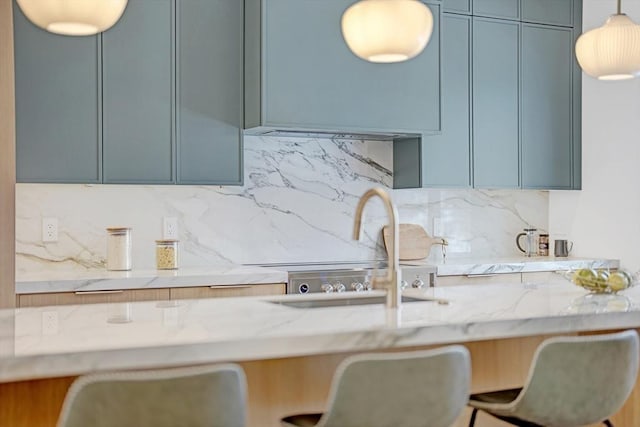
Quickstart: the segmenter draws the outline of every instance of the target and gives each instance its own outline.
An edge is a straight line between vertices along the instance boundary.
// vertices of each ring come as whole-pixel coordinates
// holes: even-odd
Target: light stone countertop
[[[404,303],[401,310],[387,310],[383,304],[307,309],[294,308],[268,302],[332,298],[345,298],[344,294],[328,296],[323,294],[191,300],[175,302],[150,302],[30,308],[0,311],[0,382],[81,374],[89,372],[253,360],[354,351],[407,347],[525,336],[640,327],[640,287],[631,288],[620,295],[589,296],[584,290],[567,282],[535,285],[516,283],[497,285],[473,285],[406,291],[411,296],[445,298],[451,302],[446,306],[433,302]],[[109,323],[106,319],[129,307],[133,321],[124,324]],[[372,291],[369,295],[383,295],[383,291]]]
[[[197,268],[183,268],[176,270],[135,270],[128,272],[102,271],[42,273],[20,274],[16,283],[16,294],[22,294],[64,292],[167,288],[205,285],[221,286],[225,285],[287,283],[287,272],[264,267],[228,265]],[[515,258],[482,259],[470,258],[450,259],[445,263],[435,264],[438,276],[464,275],[476,275],[554,271],[563,271],[582,268],[619,268],[619,261],[594,258],[513,257]],[[404,265],[422,265],[425,261],[404,261]]]
[[[134,270],[126,272],[112,271],[96,271],[22,274],[16,280],[16,294],[22,294],[87,291],[101,291],[131,289],[146,289],[197,286],[216,286],[246,284],[263,284],[286,283],[288,279],[287,272],[269,268],[246,266],[229,265],[198,268],[183,268],[176,270]]]
[[[444,263],[432,264],[437,267],[437,276],[444,276],[471,275],[481,275],[511,273],[522,273],[552,271],[561,271],[574,270],[582,268],[607,269],[615,269],[619,268],[619,260],[615,260],[596,258],[566,258],[544,257],[514,257],[510,258],[487,258],[483,259],[473,258],[450,258]]]

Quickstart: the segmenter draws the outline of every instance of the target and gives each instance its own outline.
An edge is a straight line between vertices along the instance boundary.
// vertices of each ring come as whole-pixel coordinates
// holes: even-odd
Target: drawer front
[[[520,20],[520,4],[519,0],[473,0],[473,16],[480,16],[516,20]]]
[[[465,14],[471,14],[471,0],[443,0],[443,11],[446,12]]]
[[[521,283],[521,273],[507,273],[505,274],[483,275],[446,276],[440,276],[435,278],[435,287],[445,286],[468,285],[496,284],[499,283]]]
[[[230,297],[253,296],[284,295],[286,291],[286,284],[259,284],[257,285],[230,285],[172,288],[170,296],[172,300],[177,299],[219,298]]]
[[[540,272],[522,273],[522,283],[527,284],[533,284],[556,283],[569,283],[569,279],[565,277],[567,270],[560,270],[562,271]],[[617,269],[610,269],[607,271],[617,271]]]
[[[134,302],[139,301],[168,300],[170,295],[169,289],[136,289],[132,290],[97,291],[77,292],[52,293],[32,294],[25,294],[19,295],[18,299],[20,307],[35,307],[57,305],[91,304],[104,303]]]

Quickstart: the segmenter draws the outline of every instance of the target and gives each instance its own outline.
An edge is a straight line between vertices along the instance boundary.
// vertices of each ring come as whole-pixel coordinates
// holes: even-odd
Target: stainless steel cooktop
[[[251,264],[257,266],[271,268],[287,271],[288,275],[287,293],[348,292],[363,292],[371,289],[372,275],[385,275],[387,265],[386,261],[376,260],[369,261],[341,262],[278,263],[268,264]],[[410,286],[416,288],[434,286],[436,267],[428,265],[400,265],[401,273],[404,287]]]

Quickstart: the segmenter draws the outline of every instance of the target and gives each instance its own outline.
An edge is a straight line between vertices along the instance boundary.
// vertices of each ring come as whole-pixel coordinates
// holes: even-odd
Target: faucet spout
[[[357,206],[354,220],[353,239],[359,241],[362,224],[362,217],[365,206],[370,199],[376,196],[381,199],[385,207],[390,222],[389,226],[391,234],[390,244],[388,244],[388,268],[386,278],[381,278],[375,277],[373,281],[373,287],[382,286],[387,288],[387,295],[386,304],[387,308],[399,308],[401,300],[401,289],[400,285],[401,279],[399,273],[399,224],[397,208],[393,203],[387,191],[381,188],[374,188],[369,190],[361,197]]]

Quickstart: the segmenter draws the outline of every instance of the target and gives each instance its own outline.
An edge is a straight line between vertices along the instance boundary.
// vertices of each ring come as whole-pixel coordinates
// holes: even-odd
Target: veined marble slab
[[[440,345],[490,339],[640,327],[640,287],[632,288],[619,295],[590,296],[582,289],[567,282],[538,285],[516,283],[499,285],[446,287],[407,291],[408,296],[445,298],[451,302],[447,306],[432,302],[405,303],[400,310],[386,309],[383,304],[307,309],[293,308],[267,301],[297,301],[311,299],[342,298],[346,295],[291,295],[271,297],[190,300],[175,302],[150,302],[32,308],[0,311],[0,381],[5,382],[103,371],[173,366],[228,361],[240,361],[428,345]],[[109,323],[109,317],[129,311],[131,323]],[[384,295],[380,290],[368,295]]]
[[[619,260],[605,259],[570,258],[536,257],[528,258],[518,257],[520,258],[478,259],[453,259],[443,264],[436,264],[438,276],[479,275],[510,273],[523,273],[553,271],[563,271],[574,270],[583,268],[604,269],[619,269]]]
[[[146,289],[197,286],[215,286],[245,284],[264,284],[287,283],[287,272],[269,268],[242,266],[217,266],[206,268],[187,268],[176,270],[135,270],[127,272],[113,271],[92,271],[78,272],[74,271],[24,274],[20,274],[16,286],[16,294],[22,294],[87,291],[99,291],[133,289]]]

